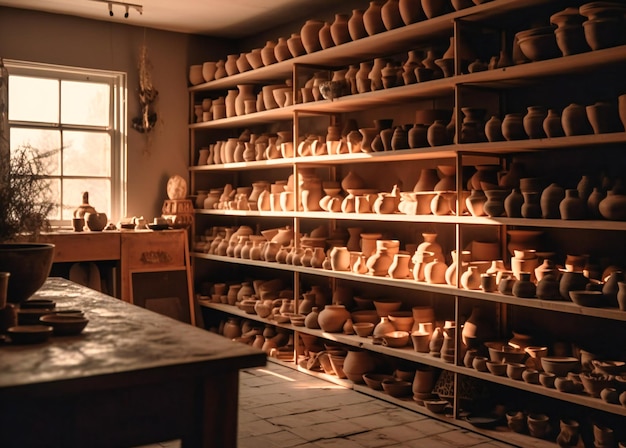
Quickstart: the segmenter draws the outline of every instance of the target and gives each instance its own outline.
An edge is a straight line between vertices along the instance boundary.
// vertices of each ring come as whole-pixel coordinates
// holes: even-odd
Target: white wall
[[[106,22],[4,7],[0,7],[0,58],[121,71],[126,72],[128,77],[128,200],[127,215],[132,216],[143,216],[149,219],[160,215],[163,200],[167,198],[165,186],[168,178],[176,173],[188,179],[189,152],[188,147],[188,128],[189,100],[187,74],[189,65],[219,58],[229,53],[228,48],[232,43],[227,41]],[[148,54],[153,67],[153,83],[159,94],[156,106],[159,122],[150,134],[142,134],[132,129],[130,122],[140,111],[136,92],[138,87],[137,62],[139,48],[145,38]]]

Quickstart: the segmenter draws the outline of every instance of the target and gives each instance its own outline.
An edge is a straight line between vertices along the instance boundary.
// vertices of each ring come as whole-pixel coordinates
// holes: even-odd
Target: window
[[[83,191],[88,191],[90,204],[113,220],[125,215],[126,201],[126,128],[126,77],[125,73],[56,66],[4,60],[9,73],[9,108],[10,145],[12,153],[21,147],[26,147],[45,156],[45,176],[49,180],[54,203],[59,204],[48,217],[52,225],[69,225],[73,212],[81,202]]]

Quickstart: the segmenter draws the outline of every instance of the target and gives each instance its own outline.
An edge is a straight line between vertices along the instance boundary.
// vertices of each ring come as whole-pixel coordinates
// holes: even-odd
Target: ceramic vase
[[[557,111],[553,109],[549,109],[547,114],[543,122],[543,129],[548,138],[553,138],[562,137],[566,135],[565,134],[561,122],[561,116]]]
[[[614,189],[607,192],[607,196],[599,202],[598,209],[602,217],[609,220],[624,221],[626,220],[626,194],[621,194],[615,189]]]
[[[310,19],[312,20],[307,20],[301,29],[299,34],[304,48],[307,53],[312,53],[318,51],[322,49],[319,38],[319,33],[325,22],[318,20],[314,20]]]
[[[519,274],[519,278],[514,284],[512,290],[513,295],[517,297],[524,298],[534,298],[536,295],[536,288],[535,284],[531,280],[531,272],[522,272]]]
[[[489,142],[493,142],[504,141],[505,139],[502,133],[502,120],[498,117],[494,115],[485,123],[485,133],[486,137]]]
[[[335,14],[334,20],[330,27],[330,31],[332,39],[335,45],[340,45],[351,41],[351,38],[348,26],[349,15],[345,14]]]
[[[543,128],[543,123],[547,115],[547,111],[545,107],[541,106],[529,106],[526,113],[523,118],[523,124],[524,130],[528,137],[532,139],[542,138],[547,137]]]
[[[364,10],[354,9],[348,21],[348,29],[351,40],[357,40],[368,36],[367,32],[364,25],[363,18]]]
[[[378,1],[370,1],[369,6],[363,15],[363,23],[366,31],[369,36],[380,33],[386,30],[386,29],[381,16],[382,3]]]
[[[399,6],[399,0],[387,0],[384,4],[381,9],[381,17],[384,25],[387,30],[389,30],[400,27],[404,25],[404,23],[400,13]]]
[[[504,207],[506,216],[510,218],[521,218],[522,214],[521,210],[524,202],[524,197],[516,187],[506,197],[504,201]]]
[[[421,0],[399,0],[398,6],[400,13],[400,15],[405,25],[408,25],[425,19],[426,17],[422,8]]]
[[[506,114],[504,119],[502,122],[502,134],[507,141],[520,140],[526,139],[527,135],[524,130],[523,118],[522,114],[514,113]]]
[[[326,49],[334,46],[335,44],[332,37],[331,32],[331,24],[325,21],[324,24],[320,29],[318,34],[320,45],[322,49]]]
[[[409,254],[402,254],[398,253],[394,255],[393,260],[391,264],[388,269],[388,273],[389,277],[396,279],[406,279],[410,278],[411,274],[409,264],[411,257]]]
[[[330,251],[329,256],[332,270],[337,271],[350,271],[351,267],[350,262],[350,253],[347,247],[343,246],[334,246]]]
[[[540,194],[537,192],[523,192],[522,194],[524,201],[521,208],[521,214],[523,218],[527,218],[536,219],[542,217],[542,211],[540,203]]]
[[[346,309],[344,305],[326,305],[322,311],[321,310],[318,316],[318,322],[322,330],[326,332],[336,333],[342,332],[344,324],[349,317],[350,319],[350,314]]]
[[[442,15],[452,11],[453,9],[451,5],[449,0],[422,0],[421,2],[423,11],[428,19]]]
[[[588,280],[584,275],[582,271],[567,271],[562,273],[559,283],[559,292],[563,300],[570,301],[569,291],[576,290],[585,290]]]
[[[584,135],[593,133],[593,130],[587,116],[585,107],[572,102],[571,104],[565,107],[561,115],[561,122],[565,135],[568,136]]]
[[[543,218],[546,219],[560,219],[560,213],[559,206],[561,202],[565,197],[565,193],[564,189],[554,182],[541,192],[540,204]]]
[[[560,202],[559,207],[561,218],[567,220],[576,220],[585,219],[586,215],[586,203],[579,196],[577,189],[566,189],[564,199]]]
[[[483,209],[486,214],[490,217],[499,217],[503,215],[505,211],[504,203],[505,199],[508,195],[508,190],[486,190],[484,192],[487,199],[483,205]]]

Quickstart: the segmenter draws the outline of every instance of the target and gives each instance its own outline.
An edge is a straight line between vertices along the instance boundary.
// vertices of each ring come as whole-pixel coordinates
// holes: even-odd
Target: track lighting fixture
[[[125,8],[124,18],[129,18],[129,12],[131,8],[136,10],[140,15],[143,14],[143,6],[138,4],[128,3],[122,1],[110,0],[90,0],[94,1],[107,4],[108,8],[109,16],[113,17],[114,15],[113,6],[121,6]]]

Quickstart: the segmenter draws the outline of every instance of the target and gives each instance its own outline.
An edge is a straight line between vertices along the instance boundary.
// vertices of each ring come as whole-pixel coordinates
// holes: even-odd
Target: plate
[[[167,224],[148,224],[149,229],[156,231],[158,231],[165,230],[169,228],[169,225]]]
[[[51,326],[55,335],[73,335],[80,334],[88,323],[88,320],[84,316],[68,314],[50,314],[41,316],[40,320],[43,324]]]
[[[53,328],[51,326],[43,325],[20,325],[11,327],[7,328],[7,333],[10,337],[13,344],[32,344],[41,343],[47,341],[50,336],[53,332]]]
[[[476,427],[481,428],[490,428],[495,427],[499,420],[499,417],[491,415],[469,415],[465,417],[466,421]]]

